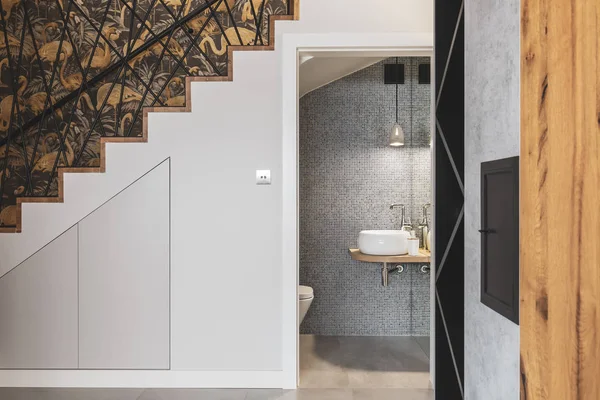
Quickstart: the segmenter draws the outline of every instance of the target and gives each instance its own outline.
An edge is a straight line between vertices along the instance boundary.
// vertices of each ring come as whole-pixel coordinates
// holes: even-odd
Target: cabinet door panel
[[[73,369],[77,367],[77,227],[73,227],[50,243],[0,279],[0,369]]]
[[[169,369],[169,361],[169,164],[165,161],[80,222],[79,233],[80,291],[80,367],[90,369]]]

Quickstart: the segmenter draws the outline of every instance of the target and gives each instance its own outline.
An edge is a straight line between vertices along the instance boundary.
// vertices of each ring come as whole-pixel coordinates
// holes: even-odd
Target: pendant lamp
[[[398,99],[399,93],[399,86],[396,82],[396,122],[393,127],[390,136],[389,146],[398,147],[404,146],[405,142],[405,135],[403,129],[399,123]],[[396,56],[396,64],[398,64],[398,59]]]

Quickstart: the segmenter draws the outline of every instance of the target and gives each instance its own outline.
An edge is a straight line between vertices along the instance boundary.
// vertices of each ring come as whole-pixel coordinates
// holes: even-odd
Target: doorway
[[[429,367],[431,305],[430,288],[430,262],[432,182],[430,57],[413,57],[402,54],[397,57],[367,57],[351,53],[300,53],[299,76],[300,99],[299,128],[299,229],[300,388],[362,388],[431,389]],[[384,255],[406,254],[409,248],[381,251],[368,249],[358,236],[369,236],[373,232],[383,235],[413,236],[406,242],[415,243],[416,256],[400,255],[394,261]]]
[[[450,15],[449,18],[435,18],[435,38],[429,33],[394,32],[390,33],[298,34],[285,34],[280,39],[282,67],[282,230],[282,331],[282,367],[284,388],[297,388],[299,376],[298,305],[299,266],[298,209],[298,69],[300,52],[321,51],[362,51],[372,55],[380,53],[387,57],[399,54],[429,56],[433,53],[432,68],[432,118],[435,135],[432,147],[434,164],[433,185],[434,189],[433,228],[435,236],[432,242],[433,259],[431,264],[432,304],[434,318],[431,322],[431,331],[436,333],[430,356],[431,379],[438,399],[463,399],[464,367],[464,190],[461,184],[464,180],[464,26],[463,3],[459,1],[447,2],[435,2],[435,15]]]
[[[284,331],[283,342],[283,365],[286,387],[292,388],[298,386],[300,375],[300,356],[298,316],[299,252],[298,161],[299,139],[298,135],[299,117],[299,98],[298,75],[301,57],[313,57],[317,54],[323,56],[353,56],[380,57],[384,59],[397,56],[404,57],[431,57],[433,45],[431,34],[418,34],[393,33],[372,35],[367,34],[353,35],[307,35],[295,34],[285,35],[282,41],[283,73],[284,88],[282,105],[284,120],[283,147],[284,151],[283,164],[283,264],[284,293],[283,316]],[[430,291],[430,330],[435,331],[433,287]],[[435,348],[430,345],[430,380],[434,382],[435,360]],[[435,273],[435,262],[431,262],[431,278]],[[430,151],[435,154],[435,140]],[[432,218],[431,225],[435,230],[435,222]],[[430,288],[435,284],[430,278]],[[432,88],[431,98],[432,104],[434,96]],[[435,176],[431,182],[435,186]],[[433,206],[430,215],[435,212]],[[435,244],[431,243],[434,252]],[[433,110],[430,119],[433,120]],[[431,71],[433,77],[434,66]],[[432,203],[436,202],[432,196]]]

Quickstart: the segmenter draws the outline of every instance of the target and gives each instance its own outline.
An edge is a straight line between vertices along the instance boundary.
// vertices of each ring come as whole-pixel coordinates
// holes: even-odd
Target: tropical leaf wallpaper
[[[185,76],[227,75],[227,45],[267,45],[269,36],[269,14],[289,14],[288,0],[0,0],[0,221],[0,227],[16,226],[16,198],[58,196],[58,167],[95,167],[100,165],[100,138],[104,136],[142,136],[142,108],[150,106],[185,106]]]

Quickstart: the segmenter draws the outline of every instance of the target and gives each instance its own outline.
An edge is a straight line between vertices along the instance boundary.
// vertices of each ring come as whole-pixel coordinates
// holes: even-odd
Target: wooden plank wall
[[[557,400],[600,400],[600,91],[599,31],[600,23],[600,0],[522,0],[521,67],[521,362],[521,398],[528,400],[548,399]]]

